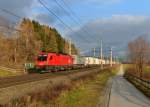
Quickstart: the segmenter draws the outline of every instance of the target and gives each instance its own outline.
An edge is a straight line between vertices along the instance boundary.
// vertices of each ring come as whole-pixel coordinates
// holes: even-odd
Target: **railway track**
[[[26,83],[31,82],[38,81],[46,79],[53,78],[59,76],[74,74],[75,73],[79,72],[83,71],[81,72],[86,72],[92,70],[100,68],[98,67],[92,67],[90,68],[86,68],[75,70],[61,71],[52,73],[36,74],[32,74],[26,75],[16,76],[4,78],[0,78],[0,88],[4,88],[17,85]]]
[[[96,66],[98,67],[85,68],[76,70],[72,70],[56,72],[52,73],[38,74],[25,75],[12,77],[2,78],[0,80],[0,105],[3,105],[8,103],[14,99],[19,98],[30,93],[37,92],[46,88],[49,86],[51,87],[58,86],[61,84],[71,84],[72,81],[75,81],[81,78],[95,74],[98,74],[96,73],[100,72],[100,66]],[[108,69],[109,68],[108,66],[103,69]],[[105,70],[101,70],[103,71]]]

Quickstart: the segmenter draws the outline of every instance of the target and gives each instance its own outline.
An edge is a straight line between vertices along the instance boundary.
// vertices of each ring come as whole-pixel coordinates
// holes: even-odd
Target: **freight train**
[[[31,72],[39,72],[39,73],[55,71],[60,71],[74,69],[83,68],[87,67],[96,66],[102,64],[106,65],[107,64],[105,60],[102,60],[98,58],[94,57],[83,56],[75,55],[67,55],[63,54],[51,53],[41,52],[37,57],[35,63],[35,65],[34,70],[29,69],[28,71]]]

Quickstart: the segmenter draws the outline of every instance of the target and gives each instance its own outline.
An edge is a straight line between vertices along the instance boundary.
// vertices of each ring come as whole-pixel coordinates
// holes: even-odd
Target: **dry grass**
[[[125,69],[126,73],[130,73],[131,74],[139,77],[139,74],[136,70],[134,66],[135,65],[125,65]],[[150,66],[145,66],[144,69],[142,77],[143,76],[142,78],[148,80],[150,80]]]
[[[53,86],[47,86],[47,88],[43,90],[39,90],[37,91],[36,89],[36,92],[30,93],[29,94],[17,99],[13,99],[10,103],[3,106],[4,107],[39,107],[43,106],[44,107],[48,105],[50,102],[51,104],[55,103],[56,98],[57,98],[62,91],[66,90],[70,90],[71,88],[71,86],[66,84],[60,84],[56,86],[51,87]]]
[[[76,88],[75,86],[71,91],[66,91],[62,93],[61,94],[57,100],[57,104],[56,105],[52,105],[52,107],[96,107],[98,101],[102,91],[105,86],[107,82],[107,81],[112,74],[109,72],[104,72],[100,74],[96,76],[96,77],[91,80],[90,79],[85,81],[81,81],[76,84]]]
[[[88,107],[92,107],[96,106],[98,99],[101,93],[101,91],[104,87],[109,77],[113,75],[113,73],[111,73],[111,70],[105,70],[105,71],[98,74],[89,75],[81,78],[79,78],[74,81],[70,83],[62,83],[58,85],[53,85],[47,86],[47,88],[43,90],[35,90],[35,92],[31,93],[28,94],[20,98],[12,100],[9,104],[4,105],[1,107],[84,107],[84,106]]]
[[[14,76],[19,74],[8,71],[4,70],[0,70],[0,78],[11,76]]]

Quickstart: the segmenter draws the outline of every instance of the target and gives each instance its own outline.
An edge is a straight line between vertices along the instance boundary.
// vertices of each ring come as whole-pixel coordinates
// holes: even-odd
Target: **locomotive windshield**
[[[47,55],[39,55],[38,57],[38,61],[46,61],[47,59]]]

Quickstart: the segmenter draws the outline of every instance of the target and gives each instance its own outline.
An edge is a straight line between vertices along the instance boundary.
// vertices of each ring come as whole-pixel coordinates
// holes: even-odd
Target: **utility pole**
[[[101,69],[103,69],[103,50],[102,39],[100,44],[101,44],[100,54],[101,64]]]
[[[109,56],[106,57],[107,61],[108,66],[110,63]]]
[[[111,46],[110,53],[110,65],[112,68],[112,48]]]
[[[95,57],[95,50],[97,49],[93,48],[93,57]]]
[[[116,56],[113,56],[113,64],[115,64],[116,58]]]
[[[72,54],[71,50],[72,51],[71,47],[72,49],[72,44],[70,38],[69,40],[69,55],[73,55]]]
[[[119,64],[118,56],[116,56],[116,64]]]

